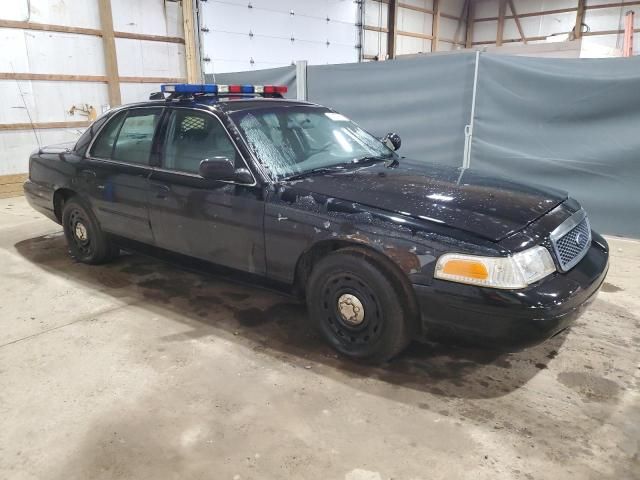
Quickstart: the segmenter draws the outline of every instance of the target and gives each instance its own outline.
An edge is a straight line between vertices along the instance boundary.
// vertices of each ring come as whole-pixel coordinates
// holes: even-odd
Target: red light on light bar
[[[229,85],[229,93],[242,93],[242,86],[240,85]]]
[[[289,90],[287,86],[283,86],[265,85],[264,88],[264,93],[285,93]]]

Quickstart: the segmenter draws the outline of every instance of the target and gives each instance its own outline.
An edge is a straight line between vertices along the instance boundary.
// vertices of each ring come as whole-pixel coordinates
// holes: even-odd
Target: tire
[[[62,223],[70,254],[77,261],[88,264],[102,264],[115,258],[118,254],[119,250],[102,230],[99,225],[95,216],[89,207],[77,197],[72,197],[64,203],[62,215]]]
[[[306,291],[307,303],[311,320],[331,346],[342,354],[356,360],[372,363],[382,363],[397,355],[407,346],[411,339],[412,326],[414,321],[409,302],[400,286],[402,281],[392,269],[384,266],[365,250],[357,248],[346,248],[334,252],[321,259],[314,267],[308,281]]]

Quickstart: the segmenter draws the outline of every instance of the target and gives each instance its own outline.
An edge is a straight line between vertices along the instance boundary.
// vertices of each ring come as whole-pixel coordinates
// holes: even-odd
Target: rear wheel
[[[86,204],[75,196],[65,202],[62,215],[62,223],[71,256],[78,261],[89,264],[100,264],[111,260],[118,255],[119,250],[101,229],[94,215]]]
[[[384,267],[366,252],[357,248],[347,248],[332,253],[319,261],[314,267],[309,279],[306,290],[308,307],[312,321],[331,345],[341,353],[354,359],[375,363],[386,361],[401,352],[409,344],[412,321],[408,300],[398,287],[400,280],[395,273]]]

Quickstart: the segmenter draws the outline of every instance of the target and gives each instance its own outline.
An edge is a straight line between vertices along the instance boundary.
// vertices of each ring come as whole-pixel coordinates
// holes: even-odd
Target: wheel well
[[[59,188],[54,193],[53,201],[54,207],[54,211],[55,215],[59,222],[62,222],[62,212],[66,201],[77,194],[74,191],[66,188]]]
[[[294,292],[304,298],[305,293],[306,284],[314,265],[322,258],[332,252],[342,248],[358,246],[358,244],[351,242],[340,240],[325,240],[315,244],[308,250],[301,255],[296,264],[294,279]]]
[[[395,262],[380,252],[371,247],[359,243],[340,240],[328,240],[319,242],[301,256],[296,265],[294,281],[294,293],[304,298],[307,281],[315,264],[327,255],[338,250],[349,250],[362,255],[365,259],[384,271],[388,276],[398,279],[392,283],[397,293],[407,299],[408,313],[414,320],[412,327],[418,332],[419,327],[419,306],[413,289],[407,276]]]

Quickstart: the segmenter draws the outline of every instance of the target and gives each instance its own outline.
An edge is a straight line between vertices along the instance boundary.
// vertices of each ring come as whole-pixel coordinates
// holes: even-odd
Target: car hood
[[[388,166],[380,162],[356,168],[307,177],[303,180],[287,182],[310,192],[344,200],[414,218],[463,230],[492,241],[498,241],[520,230],[567,199],[566,192],[547,187],[520,183],[502,178],[484,175],[471,169],[463,169],[406,159],[402,159],[394,165]]]

